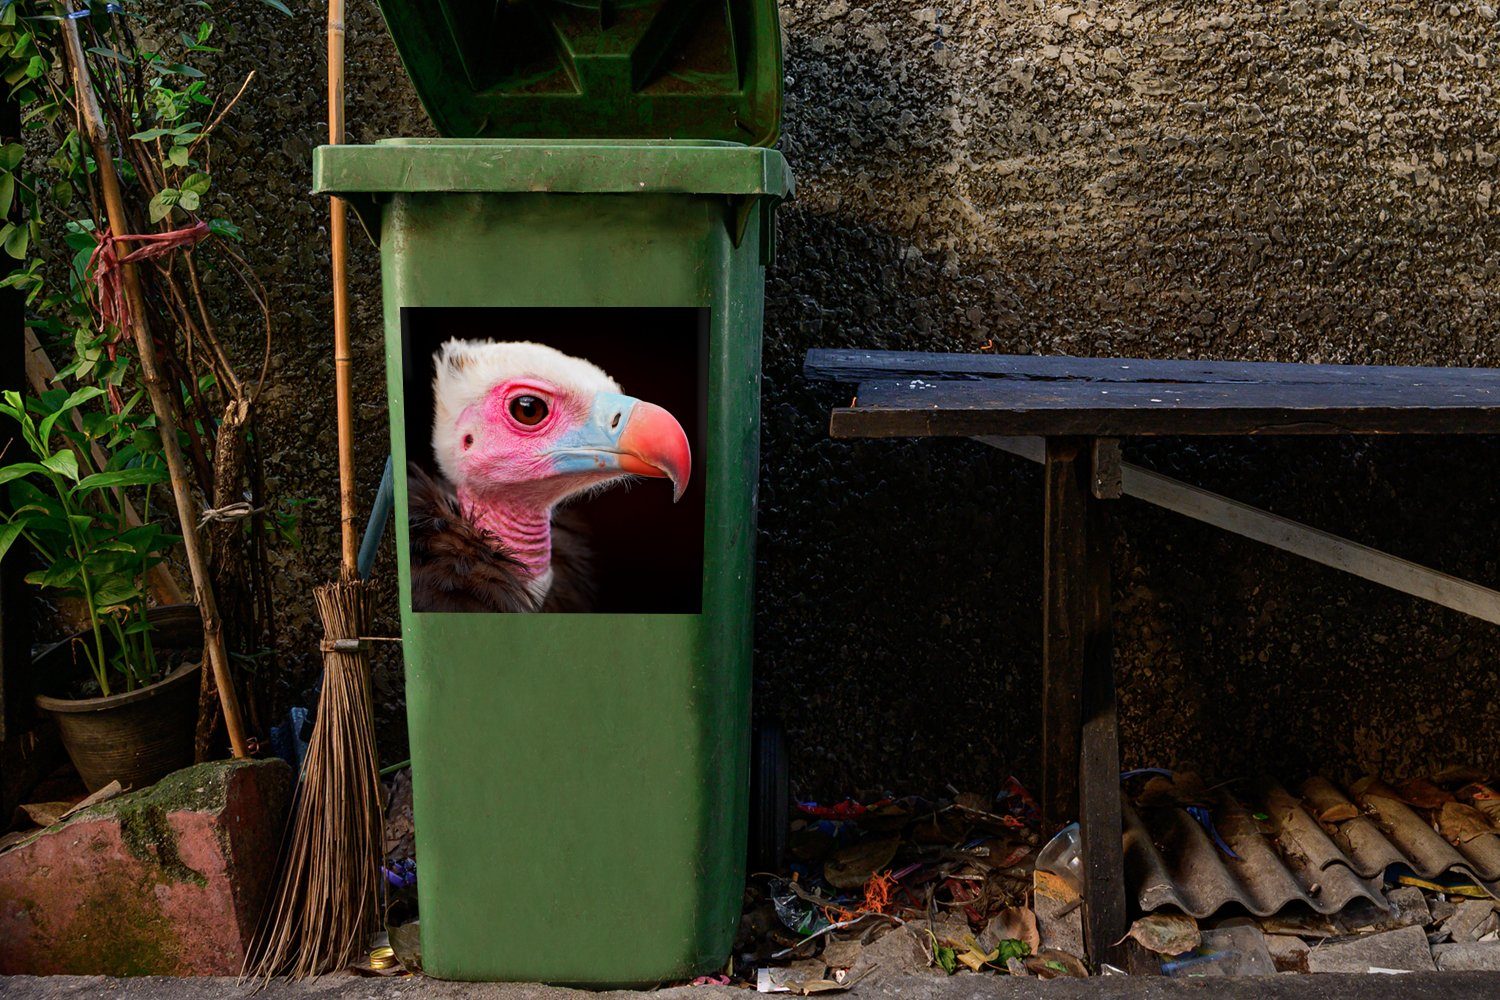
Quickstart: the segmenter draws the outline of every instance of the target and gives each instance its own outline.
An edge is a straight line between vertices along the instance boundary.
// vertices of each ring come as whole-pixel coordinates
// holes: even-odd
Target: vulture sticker
[[[412,611],[417,612],[574,612],[693,613],[701,612],[708,309],[690,308],[404,308],[402,312]]]

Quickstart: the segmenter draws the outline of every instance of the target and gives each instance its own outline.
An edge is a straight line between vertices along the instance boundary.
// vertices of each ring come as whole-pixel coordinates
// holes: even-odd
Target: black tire
[[[753,727],[752,734],[749,812],[750,820],[747,861],[751,872],[780,872],[784,863],[789,825],[789,806],[790,794],[785,734],[778,722],[764,722]]]

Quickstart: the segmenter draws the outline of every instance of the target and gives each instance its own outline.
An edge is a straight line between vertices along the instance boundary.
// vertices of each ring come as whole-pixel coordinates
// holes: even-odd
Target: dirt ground
[[[994,786],[1011,771],[1034,783],[1038,762],[1040,488],[1036,470],[970,442],[829,443],[825,415],[841,393],[803,383],[801,354],[816,346],[1418,364],[1494,364],[1500,323],[1500,133],[1492,3],[1343,3],[1336,0],[944,3],[787,0],[781,4],[786,38],[786,116],[782,146],[799,180],[799,199],[780,214],[780,257],[768,276],[757,613],[757,712],[783,718],[794,746],[793,783],[802,795],[827,797],[881,785],[904,791]],[[1500,632],[1125,500],[1115,562],[1125,763],[1194,767],[1206,774],[1413,773],[1441,760],[1500,766],[1488,716],[1500,693]],[[314,6],[290,21],[257,5],[238,5],[222,76],[259,75],[236,115],[220,199],[244,230],[275,297],[277,360],[263,427],[276,499],[308,499],[304,550],[280,552],[278,605],[287,623],[278,697],[291,702],[317,679],[317,631],[309,591],[335,565],[335,482],[324,206],[310,195],[310,149],[321,140],[323,26]],[[1496,441],[1127,443],[1131,459],[1488,585],[1500,583],[1492,532],[1500,507],[1492,482]],[[431,133],[372,3],[361,0],[349,12],[351,140]],[[377,255],[361,238],[353,259],[361,481],[373,492],[386,449]],[[405,757],[398,658],[380,652],[383,757]],[[394,629],[393,561],[382,554],[380,627]]]

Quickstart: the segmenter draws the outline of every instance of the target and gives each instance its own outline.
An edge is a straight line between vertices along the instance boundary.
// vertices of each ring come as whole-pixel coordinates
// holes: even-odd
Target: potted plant
[[[0,464],[0,485],[6,486],[8,503],[0,508],[0,560],[23,539],[42,565],[24,578],[77,608],[88,627],[38,656],[38,704],[56,719],[69,754],[90,791],[114,780],[138,789],[192,762],[199,662],[186,662],[203,633],[193,608],[149,608],[143,578],[179,540],[151,519],[151,486],[167,481],[152,418],[137,415],[140,393],[118,407],[84,407],[107,393],[95,385],[70,392],[60,387],[31,398],[5,391],[0,416],[17,422],[21,437],[36,459]],[[127,500],[127,490],[136,493],[137,505]]]

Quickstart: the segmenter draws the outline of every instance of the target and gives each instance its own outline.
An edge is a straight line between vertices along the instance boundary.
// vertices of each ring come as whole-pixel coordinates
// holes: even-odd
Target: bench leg
[[[1110,594],[1110,543],[1107,507],[1092,495],[1091,442],[1082,439],[1048,438],[1045,461],[1043,704],[1043,822],[1048,834],[1075,818],[1079,819],[1084,867],[1083,887],[1085,945],[1094,963],[1113,959],[1113,947],[1126,930],[1117,716],[1113,669]]]
[[[1042,720],[1042,802],[1044,837],[1078,817],[1087,565],[1087,454],[1080,439],[1047,438],[1045,455],[1044,540],[1044,609]]]
[[[1089,498],[1087,523],[1088,595],[1086,602],[1087,623],[1083,659],[1082,724],[1079,779],[1081,804],[1080,825],[1083,866],[1084,927],[1086,947],[1092,962],[1118,962],[1122,950],[1115,947],[1127,930],[1127,905],[1124,876],[1118,716],[1112,650],[1110,552],[1111,533],[1106,503]]]

